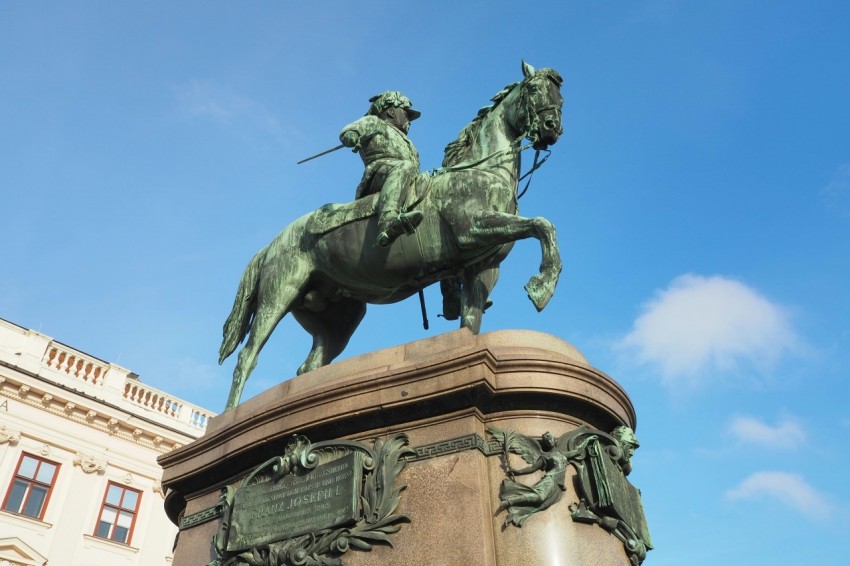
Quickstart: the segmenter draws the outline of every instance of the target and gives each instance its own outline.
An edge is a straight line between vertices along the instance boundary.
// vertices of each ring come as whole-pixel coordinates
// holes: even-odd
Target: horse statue
[[[543,217],[527,218],[517,215],[517,190],[523,139],[538,151],[556,143],[561,133],[562,77],[551,68],[536,69],[522,61],[523,80],[504,87],[447,148],[442,168],[417,177],[407,208],[421,210],[425,218],[414,233],[401,236],[388,247],[377,246],[376,193],[347,204],[325,206],[294,221],[251,259],[242,276],[232,310],[224,325],[219,363],[223,362],[248,335],[248,339],[238,356],[226,409],[237,407],[246,381],[257,362],[258,354],[278,323],[289,312],[313,337],[312,349],[297,371],[298,375],[328,364],[342,352],[365,314],[367,304],[396,303],[441,280],[460,281],[460,325],[478,334],[485,306],[499,275],[499,266],[517,240],[533,237],[540,241],[542,256],[540,270],[524,287],[538,311],[544,308],[553,294],[562,266],[553,224]]]

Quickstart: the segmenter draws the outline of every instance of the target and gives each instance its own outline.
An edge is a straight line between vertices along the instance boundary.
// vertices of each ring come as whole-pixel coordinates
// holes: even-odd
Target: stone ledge
[[[296,432],[317,441],[328,438],[352,437],[398,425],[473,408],[485,415],[511,410],[564,412],[603,430],[621,424],[635,426],[635,411],[625,391],[611,378],[590,366],[582,354],[569,343],[547,334],[522,330],[500,331],[479,335],[462,330],[354,357],[285,381],[211,420],[205,437],[159,458],[165,472],[162,485],[183,494],[228,481],[248,464],[274,455],[280,443]]]

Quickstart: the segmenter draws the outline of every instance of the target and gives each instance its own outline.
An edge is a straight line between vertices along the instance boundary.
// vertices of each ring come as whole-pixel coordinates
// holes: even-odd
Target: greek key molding
[[[181,518],[179,526],[179,530],[184,530],[216,519],[222,515],[222,505],[216,505],[216,506],[208,508],[188,516]]]
[[[477,433],[464,436],[415,447],[413,449],[417,455],[407,459],[410,461],[418,461],[472,449],[479,450],[484,456],[491,456],[500,453],[498,442],[481,438]]]
[[[501,449],[497,439],[485,440],[475,432],[468,435],[414,447],[415,456],[408,456],[405,460],[409,462],[430,459],[468,450],[477,450],[487,457],[501,454]],[[179,529],[184,530],[216,519],[222,515],[221,504],[217,505],[184,517],[179,522]]]

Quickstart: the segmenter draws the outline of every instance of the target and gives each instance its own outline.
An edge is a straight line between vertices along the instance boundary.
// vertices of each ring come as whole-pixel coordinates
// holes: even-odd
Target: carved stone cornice
[[[133,426],[107,414],[99,411],[97,407],[79,405],[75,400],[61,397],[61,393],[51,393],[7,376],[0,376],[0,398],[14,399],[22,403],[100,431],[115,435],[123,439],[143,445],[163,453],[182,447],[183,443],[174,438],[166,438],[152,431],[148,432],[138,426]],[[0,444],[7,442],[14,443],[17,439],[4,439],[5,433],[0,432]]]

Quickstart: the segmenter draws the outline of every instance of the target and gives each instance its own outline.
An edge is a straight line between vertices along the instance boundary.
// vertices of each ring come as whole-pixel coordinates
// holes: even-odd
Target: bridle
[[[530,85],[532,79],[521,82],[520,104],[526,125],[523,132],[511,146],[517,145],[517,153],[534,146],[538,141],[541,116],[548,111],[555,111],[559,125],[561,121],[561,112],[562,104],[550,104],[540,107],[536,106],[536,101],[539,97],[529,93]],[[515,195],[515,204],[529,189],[533,173],[542,166],[551,155],[549,148],[535,149],[534,161],[531,168],[517,180],[517,191]],[[560,84],[552,77],[546,76],[547,82],[560,88]],[[522,190],[519,190],[519,183],[528,176],[528,180]],[[520,146],[520,141],[525,138],[529,139],[531,143]],[[540,151],[545,151],[546,155],[540,160]],[[563,132],[562,124],[559,128],[558,135]]]
[[[540,98],[549,98],[544,96],[530,93],[531,83],[537,77],[533,77],[520,83],[521,88],[519,105],[521,109],[521,119],[526,125],[519,139],[528,138],[534,145],[539,139],[539,133],[541,116],[549,111],[554,111],[560,124],[561,116],[562,101],[560,104],[550,103],[543,106],[538,106]],[[547,80],[546,87],[553,85],[560,87],[559,83],[553,78],[549,76],[544,76]],[[559,135],[564,131],[561,125],[557,134]]]
[[[461,171],[475,167],[492,159],[513,153],[519,154],[527,149],[532,148],[538,139],[540,115],[554,109],[560,124],[562,102],[558,104],[551,104],[538,108],[535,103],[536,96],[529,94],[530,84],[534,77],[531,77],[514,85],[521,87],[519,105],[523,113],[526,126],[520,135],[510,142],[508,147],[475,160],[435,169],[428,172],[428,176],[434,176],[449,172]],[[551,155],[551,151],[547,149],[536,149],[533,164],[529,171],[518,178],[514,193],[515,214],[518,214],[518,201],[529,189],[533,173],[542,166]],[[419,298],[424,330],[430,329],[425,305],[423,290],[419,290]],[[431,190],[432,184],[428,183],[427,187],[420,196],[409,208],[413,208],[421,202]],[[556,86],[560,87],[559,81],[551,76],[544,75],[548,81]],[[519,192],[519,182],[528,177],[524,188]],[[495,247],[486,253],[485,257],[496,253],[499,247]],[[546,151],[546,155],[540,160],[539,156],[541,151]],[[529,138],[530,143],[522,144],[524,138]],[[558,134],[564,132],[561,125]]]
[[[518,82],[512,86],[521,88],[518,103],[522,117],[522,121],[526,122],[526,126],[518,136],[510,142],[508,147],[494,152],[476,160],[463,162],[455,165],[437,168],[427,171],[429,175],[433,176],[449,172],[461,171],[475,167],[495,158],[514,153],[519,153],[533,147],[538,138],[537,131],[539,129],[540,115],[550,110],[556,111],[559,121],[561,116],[561,104],[551,104],[538,108],[534,102],[537,97],[528,93],[530,80]],[[519,179],[520,181],[543,163],[548,155],[539,164],[535,158],[536,166]],[[527,138],[532,143],[522,144],[522,140]],[[548,77],[549,81],[558,86],[556,81]],[[561,126],[559,134],[564,130]],[[552,153],[547,149],[547,153]]]

